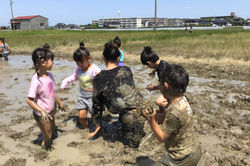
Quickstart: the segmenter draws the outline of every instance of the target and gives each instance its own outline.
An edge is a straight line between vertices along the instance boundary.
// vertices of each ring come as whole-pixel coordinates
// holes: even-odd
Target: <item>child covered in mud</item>
[[[152,51],[151,47],[147,47],[149,46],[143,48],[145,49],[142,51],[140,59],[141,59],[141,63],[144,65],[147,65],[149,68],[154,69],[149,74],[150,77],[154,77],[156,71],[158,78],[160,78],[160,73],[166,68],[170,66],[166,61],[162,60],[160,60],[159,56],[154,52]],[[166,99],[162,96],[164,95],[161,95],[157,98],[156,103],[158,107],[159,105],[159,111],[157,114],[158,117],[157,118],[160,124],[163,120],[162,117],[164,117],[163,112],[164,114],[165,107],[166,107],[168,103]],[[151,84],[147,86],[146,89],[150,91],[155,90],[159,90],[160,86],[158,85],[155,86]]]
[[[79,48],[74,52],[73,57],[74,61],[76,62],[77,66],[74,71],[73,75],[70,76],[62,81],[61,88],[64,89],[68,86],[67,85],[77,80],[79,80],[80,89],[78,95],[77,103],[77,107],[76,109],[80,112],[78,113],[80,125],[84,128],[88,128],[87,112],[91,113],[92,116],[92,104],[93,88],[92,81],[96,74],[100,73],[100,68],[91,62],[91,59],[89,51],[84,47],[84,43],[82,41]]]
[[[54,116],[56,112],[56,108],[55,104],[57,103],[62,110],[64,110],[64,107],[60,99],[56,96],[55,81],[53,75],[49,72],[52,68],[53,64],[54,54],[47,49],[42,48],[38,48],[33,51],[32,56],[32,60],[34,64],[36,71],[32,78],[27,98],[27,102],[33,110],[33,115],[43,135],[43,139],[41,145],[42,148],[48,150],[51,148],[52,140],[53,137],[56,136],[55,120]]]
[[[135,87],[132,72],[130,68],[126,66],[118,66],[118,62],[120,58],[120,53],[119,49],[115,46],[113,42],[109,42],[104,45],[103,55],[103,59],[106,66],[106,69],[97,74],[93,81],[94,88],[93,99],[93,107],[94,113],[93,118],[93,122],[96,126],[95,131],[89,134],[89,138],[91,138],[101,131],[102,125],[102,116],[103,112],[107,109],[110,113],[115,114],[119,114],[119,121],[122,126],[121,128],[122,134],[122,140],[123,144],[134,148],[138,148],[141,139],[145,134],[143,130],[145,120],[140,120],[137,113],[138,111],[136,107],[137,103],[142,100],[142,96],[138,92]]]
[[[201,151],[200,146],[198,142],[197,134],[194,127],[193,113],[187,99],[184,95],[189,82],[189,75],[182,66],[176,65],[171,65],[160,74],[160,90],[163,96],[168,100],[168,104],[164,111],[165,111],[165,119],[163,122],[161,127],[158,125],[155,118],[156,112],[154,109],[152,114],[147,110],[143,113],[147,118],[151,128],[154,133],[159,141],[165,143],[165,148],[168,153],[168,155],[164,157],[159,161],[151,165],[156,166],[165,166],[176,165],[195,166],[199,161],[201,157]],[[141,163],[138,165],[146,165]]]
[[[118,48],[120,52],[120,56],[118,64],[118,66],[124,66],[124,62],[123,64],[124,59],[124,55],[122,49],[120,48],[121,46],[121,41],[119,37],[118,36],[114,38],[113,41],[114,45]]]

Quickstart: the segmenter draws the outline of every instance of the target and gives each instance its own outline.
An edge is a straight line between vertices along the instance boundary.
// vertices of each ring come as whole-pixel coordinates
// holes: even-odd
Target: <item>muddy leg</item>
[[[51,143],[52,134],[51,123],[49,121],[45,122],[38,121],[37,123],[41,131],[43,136],[43,140],[41,146],[41,147],[46,149],[47,150],[51,148],[51,145],[52,141]]]
[[[87,111],[88,110],[80,110],[79,113],[79,120],[83,128],[88,128],[87,112]]]
[[[56,129],[55,120],[54,116],[51,117],[54,119],[50,120],[50,121],[52,133],[52,139],[56,138],[57,137],[57,133]]]

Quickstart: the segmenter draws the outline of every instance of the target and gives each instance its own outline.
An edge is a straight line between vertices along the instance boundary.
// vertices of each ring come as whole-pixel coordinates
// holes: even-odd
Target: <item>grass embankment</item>
[[[43,43],[50,43],[52,50],[57,56],[68,57],[72,58],[72,53],[79,46],[79,41],[84,40],[86,46],[90,51],[94,59],[95,58],[100,58],[105,43],[116,36],[120,37],[122,41],[122,48],[125,54],[125,62],[134,63],[139,63],[139,56],[144,46],[151,46],[156,53],[162,58],[172,63],[179,63],[188,66],[196,66],[195,68],[203,69],[203,67],[208,65],[211,68],[217,68],[219,70],[231,73],[236,69],[242,71],[239,73],[244,73],[244,71],[250,71],[250,31],[241,29],[231,28],[230,29],[216,30],[194,30],[192,34],[185,35],[184,31],[122,31],[118,32],[102,31],[58,31],[54,30],[44,31],[0,31],[0,36],[6,37],[6,41],[10,46],[14,54],[30,54],[35,48],[43,45]]]

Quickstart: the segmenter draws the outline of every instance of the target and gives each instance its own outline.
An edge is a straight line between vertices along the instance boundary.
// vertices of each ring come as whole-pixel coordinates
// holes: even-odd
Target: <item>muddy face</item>
[[[58,129],[58,137],[53,141],[53,145],[54,150],[47,152],[40,149],[40,144],[33,144],[34,140],[40,139],[40,130],[32,116],[32,110],[26,103],[26,97],[30,83],[30,79],[34,73],[30,56],[11,56],[9,62],[0,61],[1,76],[0,79],[0,115],[1,119],[0,124],[0,165],[70,165],[74,166],[83,165],[134,165],[141,161],[146,159],[157,160],[166,155],[164,144],[160,144],[153,136],[148,137],[151,133],[151,129],[146,121],[144,129],[146,136],[141,140],[142,145],[137,149],[127,148],[119,141],[115,139],[119,126],[111,123],[118,121],[118,117],[113,115],[109,116],[104,116],[105,123],[103,129],[104,135],[94,140],[88,140],[87,136],[90,130],[77,127],[76,120],[79,112],[75,110],[78,90],[78,82],[69,85],[67,91],[58,91],[57,93],[67,107],[67,112],[58,112],[55,116],[56,122]],[[250,115],[249,111],[250,105],[250,88],[249,75],[242,73],[237,77],[206,66],[206,70],[204,69],[197,70],[191,66],[185,66],[190,75],[190,85],[188,86],[186,95],[194,113],[195,126],[199,136],[203,154],[199,166],[212,165],[247,165],[250,163],[249,158],[250,136],[249,132],[250,126]],[[151,70],[146,67],[141,65],[131,65],[136,88],[140,93],[154,108],[158,109],[154,103],[156,99],[160,96],[160,92],[155,91],[149,92],[144,88],[151,83],[154,85],[158,85],[158,78],[149,79],[148,74]],[[58,90],[62,80],[72,74],[75,67],[75,62],[63,60],[55,60],[52,72],[55,78]],[[129,93],[128,87],[123,87],[119,90]],[[104,69],[104,64],[94,61],[94,63]],[[233,81],[225,78],[235,78]],[[109,115],[108,111],[104,112]]]

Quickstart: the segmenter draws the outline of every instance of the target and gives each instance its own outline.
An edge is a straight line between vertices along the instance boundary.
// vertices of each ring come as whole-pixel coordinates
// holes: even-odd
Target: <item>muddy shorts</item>
[[[200,145],[196,150],[196,151],[190,154],[183,159],[179,160],[174,160],[168,155],[165,157],[164,157],[157,162],[153,162],[155,163],[151,164],[151,166],[196,166],[201,158],[201,150]]]
[[[76,109],[78,110],[82,110],[84,109],[90,111],[88,112],[92,114],[93,112],[92,105],[93,107],[92,98],[93,97],[86,98],[79,95],[77,101],[77,105]]]
[[[41,122],[42,118],[42,116],[36,115],[38,114],[34,111],[33,110],[33,115],[34,119],[38,122]],[[56,112],[56,108],[48,114],[53,117],[54,117],[54,116]]]

